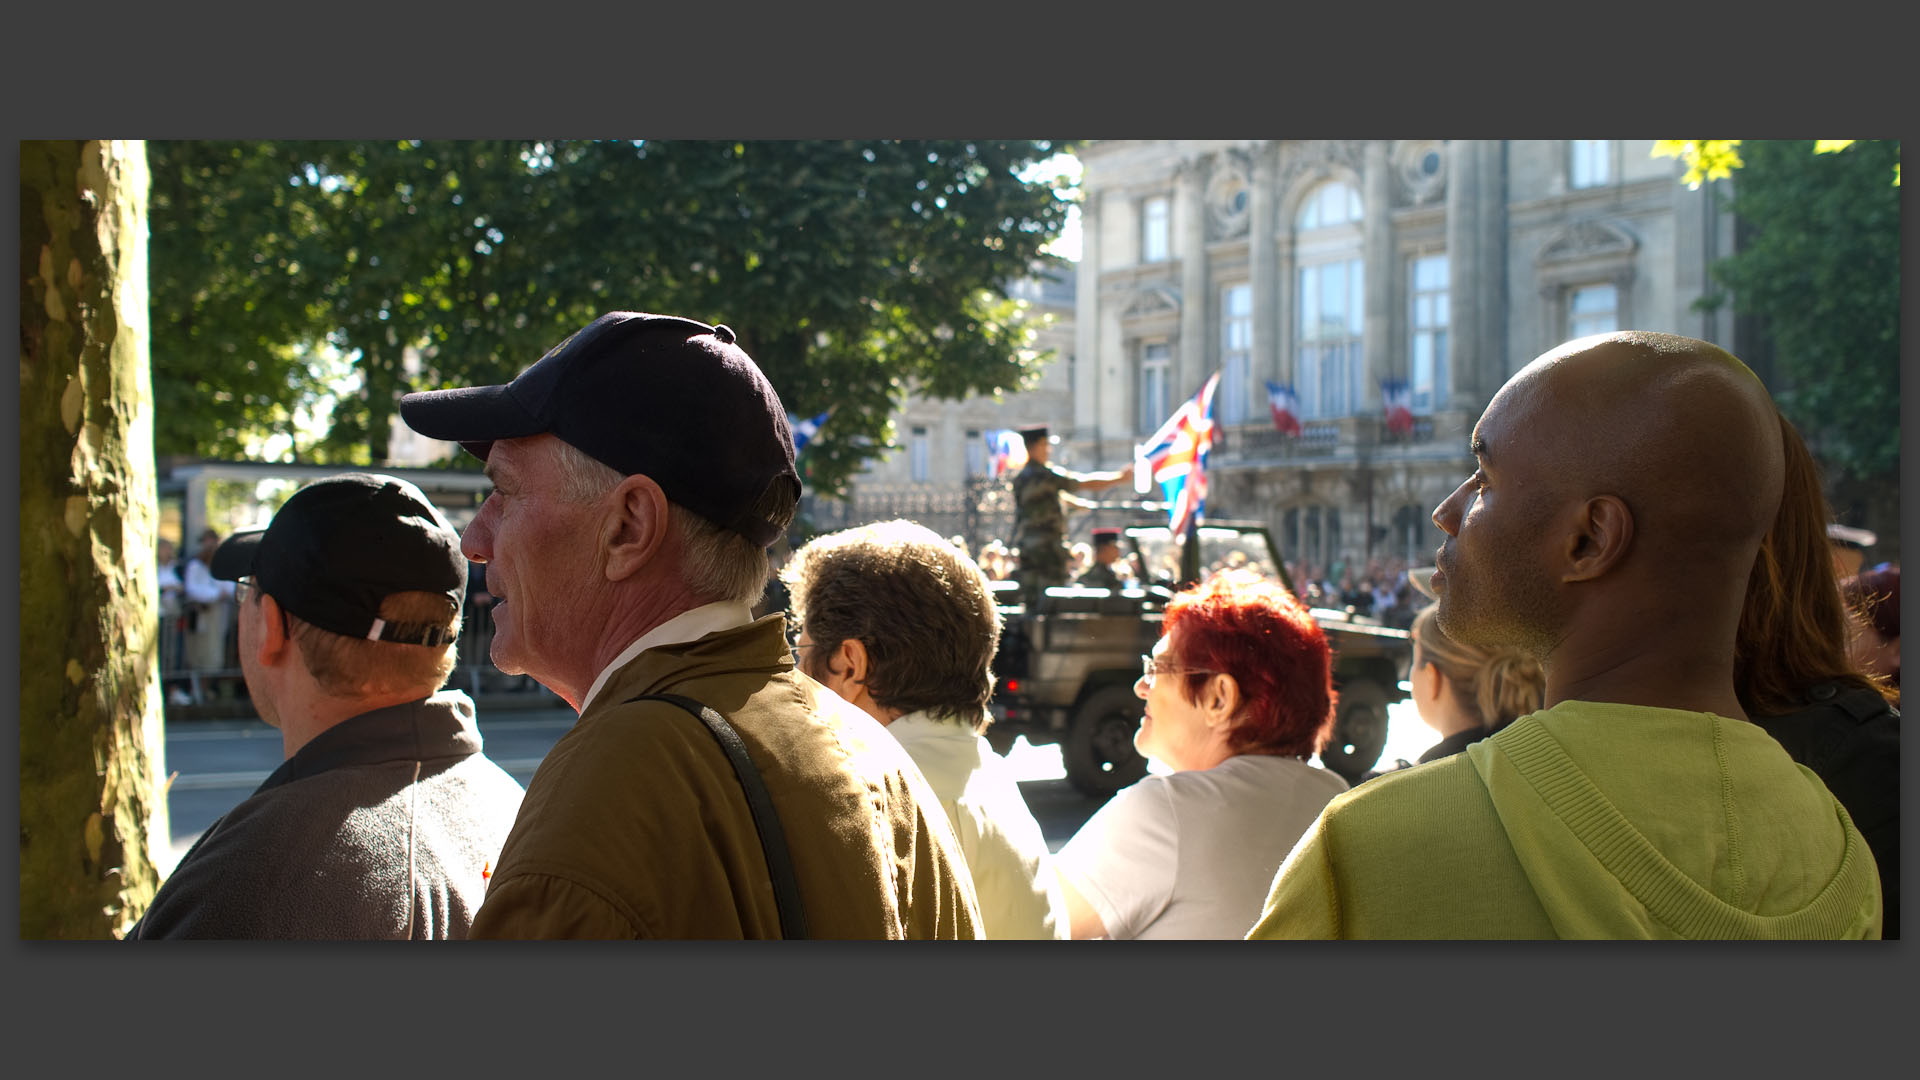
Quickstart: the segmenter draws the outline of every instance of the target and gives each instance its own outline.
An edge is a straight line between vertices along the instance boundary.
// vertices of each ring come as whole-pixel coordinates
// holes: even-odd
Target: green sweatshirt
[[[1281,868],[1251,939],[1316,938],[1483,939],[1536,938],[1760,938],[1851,939],[1880,937],[1881,892],[1874,860],[1845,811],[1812,772],[1794,763],[1771,737],[1754,725],[1710,714],[1571,700],[1525,717],[1461,754],[1378,778],[1334,799]]]

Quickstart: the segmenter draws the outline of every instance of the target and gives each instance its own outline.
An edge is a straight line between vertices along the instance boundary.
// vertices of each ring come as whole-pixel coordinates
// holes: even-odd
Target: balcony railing
[[[1428,444],[1434,440],[1434,425],[1431,417],[1416,417],[1413,431],[1403,435],[1388,431],[1382,418],[1369,415],[1332,419],[1303,421],[1299,436],[1284,434],[1268,424],[1249,424],[1224,428],[1224,439],[1216,443],[1215,452],[1227,460],[1292,459],[1332,458],[1367,450]]]

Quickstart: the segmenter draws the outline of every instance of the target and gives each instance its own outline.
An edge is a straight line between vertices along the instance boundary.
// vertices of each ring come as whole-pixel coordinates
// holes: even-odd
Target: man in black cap
[[[1076,585],[1117,590],[1123,588],[1124,582],[1114,568],[1121,557],[1120,540],[1122,530],[1115,528],[1097,528],[1092,531],[1093,545],[1093,564],[1076,579]]]
[[[769,576],[766,549],[786,532],[801,493],[784,405],[728,328],[671,316],[614,311],[568,338],[506,385],[409,394],[400,404],[404,420],[423,435],[458,442],[484,461],[495,488],[462,536],[467,557],[485,564],[495,626],[490,655],[502,672],[531,674],[581,713],[541,763],[494,875],[473,936],[510,938],[977,937],[978,906],[955,835],[914,763],[875,720],[795,670],[782,615],[750,616]]]
[[[347,474],[314,482],[291,496],[266,529],[236,532],[217,548],[209,565],[214,578],[238,583],[240,657],[249,693],[263,721],[281,730],[285,760],[251,796],[210,826],[183,858],[129,938],[445,939],[465,937],[524,793],[518,782],[483,755],[472,702],[460,691],[439,691],[453,668],[467,568],[455,530],[415,486],[387,475]]]
[[[1023,595],[1030,608],[1048,587],[1067,583],[1069,555],[1066,545],[1066,504],[1072,493],[1102,490],[1124,482],[1129,474],[1124,471],[1090,474],[1077,474],[1050,464],[1051,437],[1047,426],[1020,429],[1028,457],[1027,465],[1015,476],[1011,486],[1015,505],[1014,546],[1018,549],[1020,582]]]

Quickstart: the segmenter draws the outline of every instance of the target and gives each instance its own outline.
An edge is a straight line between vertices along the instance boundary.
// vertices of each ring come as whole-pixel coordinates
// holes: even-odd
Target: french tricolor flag
[[[991,476],[996,479],[1009,472],[1017,472],[1027,464],[1027,457],[1024,440],[1017,431],[1006,429],[988,430],[984,436],[988,450]]]
[[[1281,386],[1268,379],[1266,383],[1273,423],[1280,432],[1296,436],[1300,435],[1302,430],[1298,417],[1298,403],[1291,386]]]
[[[1381,387],[1385,424],[1389,431],[1401,435],[1409,434],[1414,428],[1414,418],[1411,407],[1411,392],[1408,383],[1402,380],[1381,380]]]

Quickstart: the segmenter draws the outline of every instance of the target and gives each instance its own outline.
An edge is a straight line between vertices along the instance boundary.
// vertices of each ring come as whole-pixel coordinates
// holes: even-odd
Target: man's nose
[[[1451,537],[1457,537],[1460,516],[1459,509],[1459,500],[1468,483],[1464,482],[1433,510],[1432,519],[1436,526]]]
[[[483,504],[482,508],[461,534],[460,545],[462,553],[468,561],[483,564],[489,562],[491,549],[491,524],[489,507]]]

